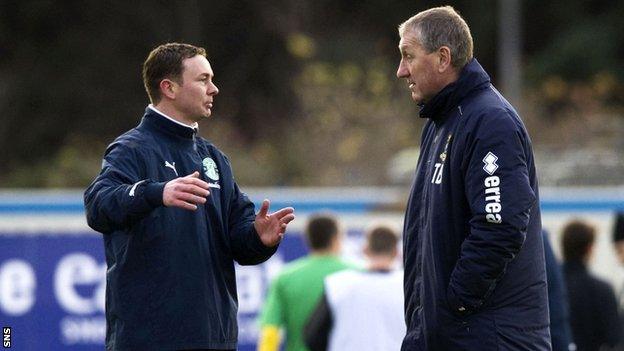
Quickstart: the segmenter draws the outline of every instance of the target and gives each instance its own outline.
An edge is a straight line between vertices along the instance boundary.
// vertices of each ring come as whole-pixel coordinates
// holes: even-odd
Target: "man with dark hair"
[[[354,350],[361,351],[396,350],[400,348],[402,338],[405,333],[405,325],[403,315],[403,296],[402,292],[403,272],[394,268],[398,254],[398,236],[392,228],[384,225],[374,227],[367,232],[364,254],[368,262],[367,271],[347,270],[329,275],[325,280],[323,295],[306,325],[304,334],[306,344],[311,351],[331,351]]]
[[[336,239],[340,236],[341,229],[339,227],[339,223],[337,219],[331,215],[326,214],[324,215],[320,215],[312,216],[308,223],[304,233],[306,243],[312,252],[321,252],[333,247],[331,245],[339,245],[340,241]],[[336,250],[331,252],[339,252],[340,247],[335,247]]]
[[[570,306],[570,319],[573,339],[577,347],[577,351],[596,351],[603,350],[603,347],[614,347],[620,338],[620,321],[618,315],[618,307],[611,285],[596,278],[588,272],[587,266],[592,257],[595,238],[595,228],[583,221],[576,220],[567,224],[563,230],[562,239],[562,248],[564,260],[564,273],[568,291]]]
[[[285,266],[283,271],[276,277],[269,288],[265,305],[260,317],[261,335],[258,344],[258,351],[278,351],[280,343],[280,329],[284,329],[287,338],[286,351],[306,351],[307,349],[303,343],[302,335],[304,325],[322,293],[323,279],[329,274],[352,267],[339,258],[343,234],[338,221],[334,216],[327,214],[316,214],[309,219],[304,234],[311,253],[307,256],[294,261]]]
[[[234,264],[251,265],[263,262],[275,252],[289,222],[294,219],[293,208],[285,208],[269,214],[269,201],[265,199],[257,216],[254,212],[254,205],[234,181],[229,161],[214,145],[197,135],[198,122],[210,116],[214,99],[219,90],[213,82],[214,75],[204,49],[187,44],[169,43],[157,47],[149,55],[143,66],[144,83],[151,101],[139,125],[116,139],[106,150],[101,172],[85,192],[84,199],[88,226],[104,234],[107,267],[106,306],[107,331],[105,347],[109,350],[168,350],[191,349],[234,350],[237,345],[237,297]]]
[[[405,275],[404,285],[407,332],[402,345],[402,350],[551,350],[546,279],[537,180],[531,142],[523,123],[515,110],[493,86],[488,75],[473,56],[473,42],[469,27],[460,15],[450,6],[434,8],[418,13],[399,26],[401,58],[396,77],[406,80],[412,98],[420,107],[420,117],[428,119],[423,130],[419,159],[405,218],[403,244]]]

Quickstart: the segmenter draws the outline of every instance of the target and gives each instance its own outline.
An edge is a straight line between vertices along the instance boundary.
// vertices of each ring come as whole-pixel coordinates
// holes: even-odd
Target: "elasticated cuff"
[[[144,192],[144,197],[149,204],[154,207],[158,207],[163,205],[163,193],[166,182],[150,182],[145,185]]]
[[[281,242],[272,247],[269,247],[264,244],[260,239],[259,235],[256,230],[254,225],[252,223],[251,228],[251,236],[253,241],[253,245],[256,251],[261,255],[270,255],[274,254],[277,250]]]

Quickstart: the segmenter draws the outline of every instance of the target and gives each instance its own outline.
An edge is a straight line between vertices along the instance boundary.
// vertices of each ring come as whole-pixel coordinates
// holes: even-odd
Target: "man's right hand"
[[[200,179],[199,178],[199,172],[195,170],[195,172],[187,176],[174,179],[166,183],[163,192],[163,202],[166,207],[179,207],[188,210],[196,210],[198,204],[203,204],[207,201],[206,197],[210,194],[208,183]]]

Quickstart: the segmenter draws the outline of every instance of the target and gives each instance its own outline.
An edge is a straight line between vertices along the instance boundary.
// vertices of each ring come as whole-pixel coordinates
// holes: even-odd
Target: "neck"
[[[318,256],[328,256],[338,255],[338,252],[335,250],[331,248],[327,248],[329,249],[325,249],[315,250],[311,252],[311,255]]]
[[[443,76],[441,77],[441,81],[442,89],[439,90],[441,90],[445,87],[451,84],[456,82],[459,78],[459,71],[452,67],[449,67],[449,72]]]
[[[181,112],[176,109],[170,104],[163,100],[162,100],[157,104],[152,106],[156,109],[167,116],[183,124],[193,128],[197,126],[197,122],[189,118],[184,116]]]
[[[369,262],[367,266],[369,271],[380,270],[391,270],[393,267],[394,261],[394,257],[382,256],[371,256],[373,257],[369,257]]]

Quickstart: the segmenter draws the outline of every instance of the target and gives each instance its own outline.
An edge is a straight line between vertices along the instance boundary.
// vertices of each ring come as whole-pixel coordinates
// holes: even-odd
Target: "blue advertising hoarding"
[[[0,319],[3,327],[10,327],[12,350],[102,350],[104,345],[105,327],[104,306],[106,265],[104,257],[102,240],[99,235],[91,233],[48,233],[41,235],[16,233],[9,235],[0,235]],[[299,233],[291,233],[284,240],[279,250],[270,261],[258,266],[237,266],[237,281],[239,296],[239,350],[254,350],[257,337],[256,317],[264,300],[264,292],[271,276],[278,272],[284,263],[305,254],[306,250]]]
[[[104,260],[102,237],[86,226],[80,192],[0,192],[0,327],[14,350],[103,350],[105,333],[104,300],[106,266]],[[404,189],[389,189],[368,188],[359,190],[347,189],[263,190],[248,193],[252,199],[271,198],[273,210],[287,205],[295,207],[297,215],[277,253],[263,265],[237,267],[237,280],[239,300],[239,351],[254,351],[258,335],[257,315],[262,307],[268,283],[281,269],[284,264],[305,254],[306,250],[301,234],[307,215],[316,211],[333,211],[342,219],[349,234],[342,253],[347,259],[358,260],[362,241],[361,232],[371,223],[380,220],[400,228],[403,214],[402,207],[408,192]],[[584,217],[597,226],[599,234],[593,270],[620,287],[622,281],[615,278],[619,272],[608,238],[614,210],[624,210],[624,189],[552,192],[547,190],[542,192],[543,223],[557,249],[557,235],[564,222],[573,217]]]

